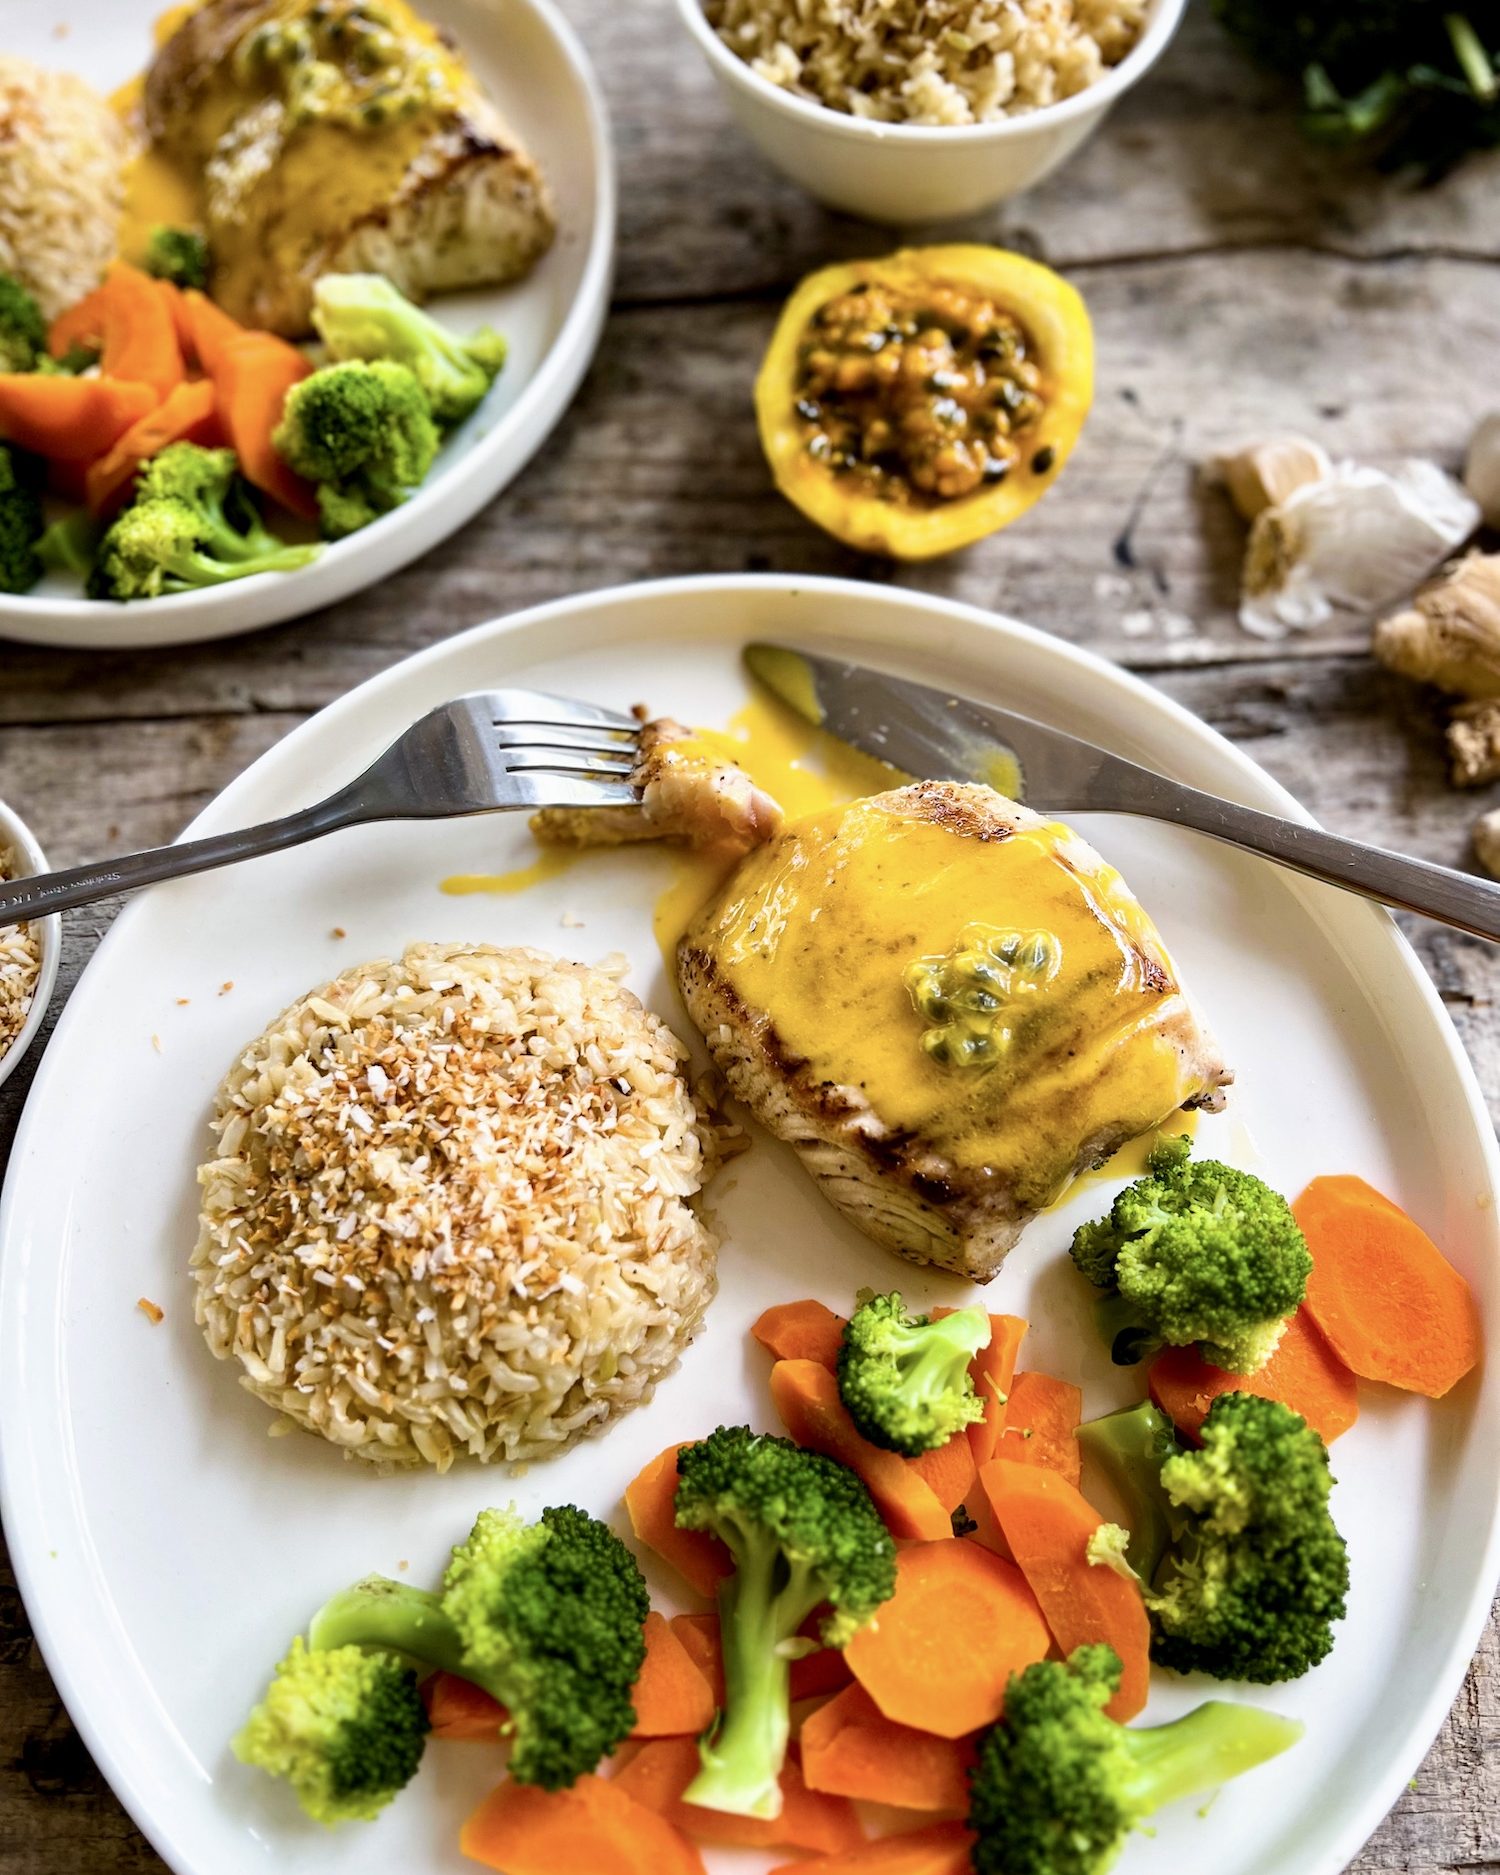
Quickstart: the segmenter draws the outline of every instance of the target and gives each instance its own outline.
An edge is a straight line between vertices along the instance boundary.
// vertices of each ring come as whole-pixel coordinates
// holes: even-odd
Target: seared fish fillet
[[[148,138],[182,171],[201,181],[202,218],[213,261],[212,296],[240,321],[296,338],[309,334],[312,285],[320,274],[333,271],[379,271],[413,300],[444,290],[516,279],[547,249],[555,228],[548,190],[536,164],[473,79],[461,55],[402,0],[206,0],[163,45],[146,76],[143,117]]]
[[[595,846],[661,840],[730,852],[744,852],[775,834],[783,824],[780,807],[739,767],[674,720],[663,718],[645,722],[633,778],[643,793],[638,807],[586,809],[548,808],[531,817],[531,830],[540,843],[552,845]]]
[[[1218,1108],[1231,1074],[1180,985],[1154,926],[1115,872],[1079,836],[984,787],[930,780],[794,823],[742,861],[680,942],[677,974],[686,1005],[732,1090],[774,1134],[794,1145],[827,1197],[869,1236],[908,1257],[984,1281],[993,1276],[1031,1215],[1056,1199],[1074,1175],[1185,1107]]]

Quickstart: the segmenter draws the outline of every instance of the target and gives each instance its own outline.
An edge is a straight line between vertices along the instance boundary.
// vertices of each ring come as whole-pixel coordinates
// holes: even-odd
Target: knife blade
[[[1091,744],[1007,710],[871,668],[782,645],[753,642],[743,653],[752,674],[801,717],[855,748],[912,777],[984,783],[1016,801],[1043,803],[1051,810],[1080,809],[1096,804],[1104,775],[1135,768]]]

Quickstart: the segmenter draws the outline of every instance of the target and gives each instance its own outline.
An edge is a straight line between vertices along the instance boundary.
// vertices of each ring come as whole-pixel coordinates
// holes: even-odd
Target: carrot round
[[[718,1613],[676,1615],[669,1623],[691,1660],[708,1683],[716,1709],[725,1703],[725,1685],[722,1647]],[[789,1697],[793,1703],[836,1692],[849,1684],[852,1676],[841,1650],[819,1646],[813,1651],[791,1661]],[[803,1638],[816,1640],[817,1616],[813,1616],[800,1629]]]
[[[0,373],[0,439],[56,462],[85,462],[106,453],[123,434],[157,406],[156,393],[144,383],[54,375]]]
[[[998,1720],[1010,1677],[1047,1654],[1050,1636],[1043,1612],[1020,1570],[980,1546],[950,1540],[912,1545],[898,1553],[896,1591],[874,1620],[859,1631],[844,1649],[851,1670],[886,1718],[952,1740]]]
[[[1081,1477],[1081,1455],[1076,1436],[1081,1417],[1082,1395],[1079,1387],[1038,1371],[1017,1373],[1010,1388],[1003,1431],[996,1455],[1017,1462],[1048,1466],[1077,1486]]]
[[[139,466],[173,443],[181,440],[214,447],[222,442],[214,389],[208,380],[180,383],[164,401],[124,432],[105,454],[89,464],[85,478],[86,497],[90,510],[100,518],[112,513],[130,493]]]
[[[850,1686],[805,1719],[799,1738],[803,1777],[811,1789],[912,1810],[961,1816],[968,1808],[968,1777],[976,1756],[972,1740],[943,1738],[888,1720],[862,1686]]]
[[[613,1875],[707,1875],[695,1847],[661,1817],[617,1787],[619,1782],[590,1775],[580,1778],[571,1788],[550,1792],[506,1779],[493,1791],[465,1822],[459,1839],[462,1854],[509,1875]]]
[[[771,1306],[752,1325],[751,1334],[776,1359],[805,1359],[815,1361],[832,1371],[836,1369],[845,1323],[844,1318],[814,1299]]]
[[[709,1533],[679,1529],[675,1522],[675,1499],[678,1481],[677,1456],[683,1446],[674,1444],[649,1462],[626,1489],[625,1502],[635,1536],[664,1560],[700,1595],[712,1598],[720,1581],[732,1572],[733,1564],[725,1547]]]
[[[985,1419],[966,1428],[976,1466],[981,1467],[996,1455],[1006,1422],[1008,1398],[1012,1387],[1019,1347],[1029,1325],[1024,1320],[1010,1315],[991,1314],[991,1342],[976,1354],[970,1368],[978,1395],[985,1404]],[[933,1309],[935,1319],[953,1311],[946,1309]]]
[[[938,1448],[920,1454],[905,1461],[930,1488],[944,1509],[950,1514],[976,1492],[977,1470],[966,1428],[962,1428]]]
[[[873,1841],[862,1848],[819,1859],[780,1865],[770,1875],[971,1875],[970,1851],[974,1838],[960,1823],[943,1823]]]
[[[723,1846],[758,1848],[786,1847],[828,1854],[864,1843],[864,1833],[847,1798],[808,1789],[793,1752],[784,1764],[781,1780],[783,1799],[781,1815],[771,1821],[716,1811],[682,1801],[683,1793],[701,1769],[697,1740],[690,1738],[661,1739],[646,1743],[612,1779],[612,1784],[698,1842]],[[574,1875],[573,1869],[559,1869],[555,1875]]]
[[[1034,1594],[1059,1649],[1066,1655],[1083,1643],[1106,1643],[1115,1650],[1123,1667],[1121,1685],[1105,1710],[1121,1722],[1138,1714],[1146,1702],[1149,1679],[1150,1624],[1138,1585],[1104,1564],[1091,1563],[1086,1552],[1091,1535],[1105,1521],[1075,1486],[1054,1470],[1000,1458],[981,1468],[980,1481],[1016,1562]]]
[[[1469,1286],[1412,1218],[1359,1177],[1342,1175],[1315,1178],[1292,1206],[1314,1259],[1304,1306],[1341,1361],[1357,1376],[1436,1398],[1444,1395],[1477,1363],[1480,1341],[1479,1313]]]
[[[316,520],[318,509],[312,486],[288,467],[272,444],[272,435],[279,424],[288,390],[312,372],[308,361],[294,348],[270,333],[247,331],[227,340],[216,352],[211,371],[220,419],[247,479],[296,515]]]
[[[810,1360],[778,1360],[769,1378],[773,1402],[790,1436],[800,1445],[822,1453],[852,1468],[863,1481],[894,1538],[931,1540],[951,1535],[951,1517],[921,1475],[904,1458],[873,1445],[861,1437],[840,1398],[836,1378],[828,1369]]]
[[[1292,1317],[1273,1356],[1255,1375],[1225,1373],[1206,1362],[1196,1347],[1164,1349],[1151,1364],[1148,1377],[1151,1396],[1184,1436],[1195,1439],[1214,1400],[1227,1391],[1245,1391],[1279,1401],[1301,1415],[1328,1445],[1355,1423],[1358,1413],[1356,1378],[1333,1351],[1304,1306]]]
[[[688,1735],[695,1737],[711,1724],[718,1703],[713,1688],[665,1617],[653,1610],[647,1614],[643,1630],[646,1647],[645,1658],[631,1697],[637,1717],[630,1736],[641,1740]]]
[[[421,1691],[428,1715],[433,1739],[468,1741],[480,1740],[499,1744],[500,1728],[507,1716],[504,1708],[489,1694],[462,1677],[440,1670],[424,1682]]]

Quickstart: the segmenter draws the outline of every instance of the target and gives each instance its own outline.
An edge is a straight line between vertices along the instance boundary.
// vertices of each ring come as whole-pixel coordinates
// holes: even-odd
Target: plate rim
[[[398,687],[404,677],[486,641],[494,643],[576,613],[687,592],[704,597],[759,592],[920,608],[934,616],[980,627],[1000,642],[1017,638],[1128,691],[1209,742],[1266,805],[1311,827],[1319,824],[1288,790],[1239,747],[1149,680],[1095,652],[1003,613],[909,589],[844,578],[771,573],[690,575],[611,585],[569,595],[488,619],[395,661],[318,710],[244,768],[183,828],[179,842],[212,830],[218,811],[276,757],[325,729],[373,692]],[[20,1364],[9,1356],[20,1318],[11,1295],[21,1257],[12,1243],[17,1184],[7,1175],[0,1196],[0,1504],[15,1578],[38,1646],[70,1717],[116,1798],[175,1875],[208,1875],[208,1869],[179,1851],[173,1822],[121,1768],[107,1729],[89,1712],[64,1636],[68,1612],[53,1609],[45,1578],[42,1506],[28,1508],[20,1485],[24,1416],[9,1391]],[[1368,1784],[1336,1828],[1317,1875],[1341,1875],[1388,1814],[1443,1726],[1471,1665],[1500,1579],[1500,1485],[1497,1481],[1487,1535],[1475,1561],[1475,1585],[1444,1650],[1440,1667],[1404,1731],[1410,1748],[1387,1778]],[[1418,992],[1469,1111],[1493,1199],[1500,1196],[1500,1149],[1473,1066],[1426,969],[1390,913],[1368,901],[1356,901],[1347,914],[1382,925],[1392,953]],[[13,1141],[12,1167],[29,1157],[45,1090],[57,1071],[55,1041],[73,1016],[66,1005],[40,1062]],[[80,974],[80,983],[139,914],[134,902],[123,910]],[[825,630],[836,640],[842,630],[835,611]]]
[[[597,73],[576,29],[552,0],[479,0],[501,26],[507,9],[527,10],[546,33],[571,74],[593,143],[594,215],[582,240],[586,251],[577,287],[539,365],[509,410],[451,467],[425,483],[404,504],[343,541],[329,542],[315,561],[291,572],[257,574],[243,581],[124,606],[77,596],[0,595],[0,641],[68,650],[157,648],[227,639],[295,620],[364,591],[439,546],[498,496],[521,474],[571,407],[596,354],[609,315],[617,251],[619,182],[612,118]]]

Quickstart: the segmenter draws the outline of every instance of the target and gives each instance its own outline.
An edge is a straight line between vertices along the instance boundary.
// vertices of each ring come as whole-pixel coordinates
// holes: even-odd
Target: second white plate
[[[557,240],[530,275],[513,286],[443,295],[432,303],[433,314],[460,332],[491,323],[508,338],[507,365],[480,409],[447,439],[424,485],[401,507],[345,540],[327,544],[317,560],[293,573],[262,575],[228,585],[124,605],[85,599],[74,582],[51,574],[30,595],[0,595],[0,637],[52,646],[114,649],[190,643],[236,634],[302,615],[364,589],[440,543],[505,488],[533,456],[572,401],[597,346],[608,308],[615,245],[616,172],[603,97],[580,42],[550,0],[423,0],[423,13],[453,33],[478,78],[540,162],[553,190],[559,222]],[[108,94],[143,67],[161,0],[63,0],[61,5],[13,7],[6,21],[5,50],[48,66],[66,66]]]
[[[639,994],[687,1034],[652,935],[652,907],[674,864],[664,853],[599,854],[517,896],[443,896],[443,877],[523,866],[535,851],[517,819],[369,827],[238,869],[154,889],[125,912],[76,989],[41,1068],[11,1163],[0,1224],[0,1503],[25,1601],[62,1694],[107,1777],[177,1875],[460,1875],[458,1824],[498,1771],[484,1746],[434,1746],[417,1781],[376,1824],[325,1833],[301,1818],[285,1789],[235,1763],[227,1745],[283,1649],[327,1593],[371,1570],[428,1582],[484,1504],[576,1502],[621,1524],[621,1490],[650,1454],[726,1421],[776,1427],[750,1323],[767,1303],[813,1293],[842,1308],[861,1284],[897,1286],[916,1304],[963,1299],[966,1286],[880,1252],[831,1211],[785,1149],[761,1136],[710,1193],[726,1239],[708,1328],[651,1404],[551,1465],[379,1479],[309,1437],[267,1438],[268,1415],[209,1354],[193,1323],[189,1257],[211,1092],[238,1050],[293,998],[345,967],[420,939],[526,943],[586,959],[624,950]],[[1319,1171],[1363,1173],[1431,1230],[1477,1290],[1490,1336],[1500,1333],[1496,1145],[1474,1081],[1435,993],[1389,919],[1376,909],[1179,830],[1121,818],[1079,819],[1151,911],[1239,1073],[1227,1114],[1202,1123],[1203,1149],[1250,1165],[1290,1192]],[[723,725],[748,695],[738,653],[753,636],[841,651],[1022,709],[1248,804],[1295,816],[1293,801],[1222,738],[1135,679],[1035,631],[913,594],[834,582],[739,578],[644,585],[547,607],[443,643],[348,695],[264,757],[203,814],[193,832],[219,832],[307,804],[350,775],[429,705],[469,690],[519,683]],[[1359,1424],[1334,1447],[1335,1514],[1350,1543],[1354,1592],[1332,1657],[1305,1680],[1244,1695],[1307,1721],[1307,1739],[1275,1767],[1229,1787],[1204,1815],[1183,1804],[1127,1848],[1120,1875],[1202,1866],[1224,1875],[1338,1875],[1403,1788],[1459,1689],[1497,1574],[1500,1485],[1500,1362],[1438,1404],[1365,1388]],[[1090,1416],[1139,1396],[1141,1375],[1112,1368],[1094,1327],[1091,1295],[1063,1254],[1074,1225],[1106,1201],[1097,1183],[1033,1223],[985,1298],[1032,1321],[1022,1363],[1079,1380]],[[1221,1688],[1157,1674],[1148,1718],[1166,1718]],[[713,1852],[715,1875],[787,1859]],[[650,1569],[659,1603],[680,1592],[664,1569]],[[135,1307],[143,1295],[167,1311],[156,1327]]]

